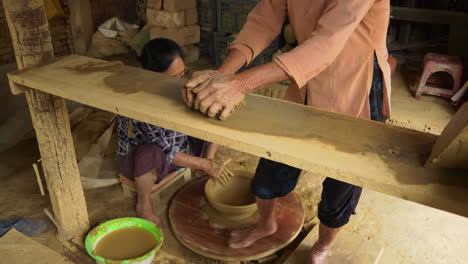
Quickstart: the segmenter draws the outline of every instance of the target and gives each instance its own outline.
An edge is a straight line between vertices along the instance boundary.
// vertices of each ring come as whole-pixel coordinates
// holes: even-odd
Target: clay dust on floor
[[[468,248],[468,219],[370,191],[364,191],[360,204],[357,209],[357,215],[352,217],[348,230],[377,241],[385,247],[382,263],[463,263],[468,257],[465,249]],[[51,207],[47,196],[41,197],[31,164],[37,160],[39,156],[35,140],[23,141],[14,148],[0,154],[0,177],[2,189],[0,193],[0,219],[20,216],[46,218],[43,209]],[[134,207],[136,201],[123,197],[120,186],[113,186],[89,191],[85,193],[92,226],[109,219],[127,216],[135,216]],[[165,231],[165,241],[162,249],[154,263],[180,264],[187,263],[221,263],[200,256],[184,248],[169,231],[166,208],[175,189],[167,195],[163,196],[159,204],[155,204],[155,210],[163,219]],[[320,197],[322,178],[307,172],[301,178],[296,190],[302,199],[306,214],[305,222],[312,222],[317,213],[316,207]],[[247,154],[221,147],[216,158],[224,161],[229,156],[233,160],[228,166],[233,170],[244,170],[254,173],[258,158]],[[44,233],[33,239],[59,252],[65,252],[55,237],[55,228],[51,227]],[[295,241],[288,249],[292,248],[300,241]]]

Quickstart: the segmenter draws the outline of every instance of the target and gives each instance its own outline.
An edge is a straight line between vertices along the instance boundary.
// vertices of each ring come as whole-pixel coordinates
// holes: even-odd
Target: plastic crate
[[[204,32],[203,27],[200,32],[201,34],[201,39],[199,44],[200,48],[200,54],[203,56],[210,57],[208,58],[213,58],[215,53],[214,48],[214,32],[212,31],[205,31]]]
[[[217,22],[216,15],[217,8],[216,5],[217,0],[197,0],[198,24],[204,26],[209,26],[216,27]]]
[[[230,33],[226,33],[216,32],[214,35],[214,40],[215,64],[218,68],[223,63],[226,58],[228,54],[227,47],[233,42],[235,38],[230,36]],[[275,38],[277,39],[273,40],[269,47],[268,47],[251,62],[247,67],[242,67],[241,71],[260,65],[270,62],[273,54],[279,47],[279,38]]]
[[[260,0],[217,0],[217,31],[223,32],[238,33],[242,28],[246,21],[247,17],[250,12],[257,4]]]

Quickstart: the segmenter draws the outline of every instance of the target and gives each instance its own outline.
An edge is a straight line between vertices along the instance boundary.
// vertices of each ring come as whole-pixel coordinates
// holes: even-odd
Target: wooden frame
[[[9,79],[12,84],[25,86],[131,118],[177,131],[238,150],[287,164],[313,172],[318,175],[331,177],[377,191],[468,217],[468,179],[466,170],[425,168],[423,164],[428,156],[437,137],[433,135],[371,121],[328,112],[279,100],[253,95],[247,97],[247,105],[241,108],[228,120],[223,122],[208,118],[187,108],[180,97],[180,89],[185,84],[184,80],[124,65],[120,63],[110,62],[74,55],[58,59],[49,64],[9,74]]]

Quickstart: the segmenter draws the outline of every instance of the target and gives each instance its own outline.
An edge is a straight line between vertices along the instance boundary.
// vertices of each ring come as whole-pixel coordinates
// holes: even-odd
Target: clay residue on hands
[[[236,105],[234,107],[232,111],[230,112],[226,118],[226,119],[228,118],[240,108],[242,108],[242,107],[247,105],[247,103],[245,99],[243,100]],[[217,118],[221,121],[220,116],[223,110],[223,108],[221,108],[215,116]]]

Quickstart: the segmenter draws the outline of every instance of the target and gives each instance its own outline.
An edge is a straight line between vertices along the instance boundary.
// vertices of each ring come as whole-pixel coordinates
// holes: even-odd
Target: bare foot
[[[319,249],[319,248],[316,243],[314,245],[311,250],[308,261],[308,264],[327,264],[328,253],[328,249]]]
[[[160,218],[153,213],[151,209],[141,209],[137,208],[136,213],[137,217],[153,222],[157,227],[162,228],[162,222]]]
[[[277,229],[277,224],[275,223],[271,225],[258,225],[252,229],[247,230],[235,231],[231,233],[231,238],[229,242],[229,247],[236,249],[240,248],[244,248],[248,247],[258,240],[271,235],[275,233]]]

